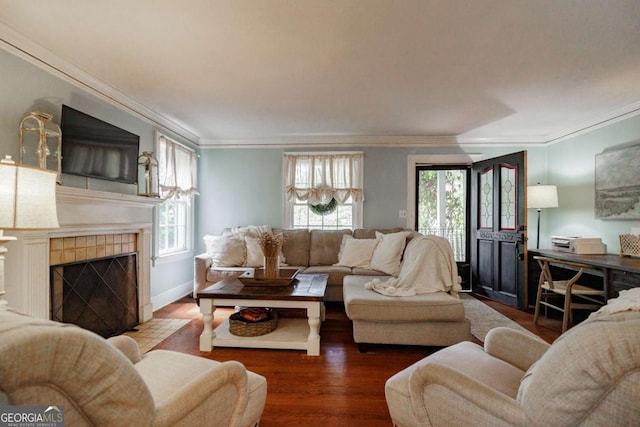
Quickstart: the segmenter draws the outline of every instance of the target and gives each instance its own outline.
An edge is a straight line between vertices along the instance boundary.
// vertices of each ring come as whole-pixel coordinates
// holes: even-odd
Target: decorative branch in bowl
[[[264,232],[259,234],[259,240],[261,248],[265,257],[276,257],[280,255],[280,251],[286,239],[283,234],[277,234],[270,232]]]
[[[285,240],[285,236],[282,234],[275,234],[271,232],[266,232],[259,235],[259,242],[264,255],[264,271],[265,277],[270,277],[274,278],[279,276],[279,257],[282,246]]]

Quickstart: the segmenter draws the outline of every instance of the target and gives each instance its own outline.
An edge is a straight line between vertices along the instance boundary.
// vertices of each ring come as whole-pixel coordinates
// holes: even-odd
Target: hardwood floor
[[[387,346],[371,346],[367,353],[360,353],[352,337],[351,323],[345,314],[342,303],[327,303],[326,320],[322,325],[321,356],[307,356],[304,351],[249,349],[217,348],[210,352],[199,352],[199,338],[203,327],[196,302],[190,298],[184,298],[155,312],[153,317],[190,318],[194,320],[154,348],[174,350],[220,361],[235,360],[242,362],[248,369],[267,377],[268,395],[260,427],[311,426],[361,426],[374,427],[391,425],[384,394],[385,381],[392,375],[437,350],[437,347]],[[533,326],[533,314],[515,309],[484,298],[479,298],[493,308],[550,342],[560,335],[561,321],[554,319],[542,319],[538,326]],[[220,308],[216,311],[215,326],[231,313],[231,309]]]

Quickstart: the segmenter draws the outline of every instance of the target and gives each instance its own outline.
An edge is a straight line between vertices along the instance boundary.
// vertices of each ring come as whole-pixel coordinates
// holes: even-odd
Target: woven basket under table
[[[232,314],[229,318],[229,332],[234,335],[244,337],[254,337],[268,334],[276,329],[278,325],[278,319],[277,312],[271,310],[270,317],[271,318],[256,322],[249,321],[243,318],[237,313]]]

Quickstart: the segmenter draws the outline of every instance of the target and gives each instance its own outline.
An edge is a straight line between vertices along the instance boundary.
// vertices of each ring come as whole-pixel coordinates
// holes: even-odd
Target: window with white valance
[[[193,212],[192,205],[193,195],[199,194],[197,188],[197,155],[194,151],[171,139],[159,133],[156,133],[156,154],[158,162],[158,170],[160,195],[165,201],[158,207],[155,225],[155,259],[180,254],[188,254],[192,247]]]
[[[286,194],[285,213],[285,223],[288,228],[310,228],[335,229],[360,227],[362,223],[362,205],[364,200],[363,183],[363,164],[364,156],[362,152],[325,152],[321,153],[285,153],[285,181],[284,190]],[[330,214],[318,214],[318,209],[309,209],[321,205],[326,205],[332,202],[337,204],[337,210],[332,210]]]
[[[163,135],[158,134],[157,143],[157,158],[159,166],[159,184],[161,197],[166,199],[198,194],[197,185],[197,154],[192,150],[170,139]]]
[[[345,203],[350,197],[357,203],[364,201],[363,188],[363,153],[305,154],[285,154],[286,181],[285,191],[289,200],[296,198],[314,204],[321,204],[328,203],[333,197],[340,203]]]

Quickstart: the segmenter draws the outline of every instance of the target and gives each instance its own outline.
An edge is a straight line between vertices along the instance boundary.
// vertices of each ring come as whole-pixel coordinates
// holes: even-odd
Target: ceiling
[[[99,1],[73,0],[0,0],[0,46],[32,57],[109,99],[173,130],[201,146],[350,145],[542,144],[552,142],[597,126],[640,113],[640,2],[636,0],[481,0],[121,0]]]

